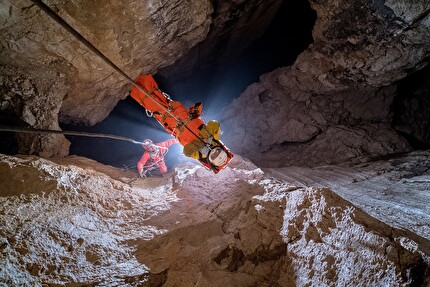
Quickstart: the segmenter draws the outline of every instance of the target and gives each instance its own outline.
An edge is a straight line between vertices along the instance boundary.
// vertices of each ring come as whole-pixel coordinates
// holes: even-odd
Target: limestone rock
[[[312,6],[317,12],[318,18],[313,31],[314,42],[307,51],[301,54],[292,69],[279,79],[283,83],[289,81],[300,85],[300,89],[316,93],[338,91],[359,84],[363,84],[375,87],[385,86],[403,78],[412,70],[417,70],[427,65],[430,47],[429,39],[430,35],[430,24],[428,6],[424,0],[411,3],[407,1],[349,1],[338,0],[334,1],[310,1]]]
[[[15,75],[22,75],[23,80],[14,83],[17,92],[28,90],[27,85],[31,83],[33,91],[33,106],[36,102],[43,103],[47,97],[56,104],[53,110],[51,104],[43,107],[23,107],[17,114],[33,127],[42,127],[58,129],[58,121],[65,123],[77,123],[93,125],[105,118],[119,101],[128,95],[131,85],[128,81],[51,18],[37,6],[28,1],[3,1],[0,5],[3,12],[0,20],[1,38],[1,74],[11,75],[6,69],[13,69]],[[78,1],[49,1],[45,3],[70,25],[133,79],[142,73],[154,72],[159,68],[171,64],[193,46],[205,38],[210,26],[212,7],[208,0],[184,1],[105,1],[100,3],[76,0]],[[33,153],[44,150],[44,154],[67,154],[62,137],[57,147],[47,143],[37,148],[23,147],[21,142],[21,150]],[[31,140],[27,137],[27,145],[38,145],[36,136]],[[45,120],[51,113],[55,113],[55,119]],[[6,109],[7,101],[2,101],[2,108]]]
[[[1,90],[0,99],[8,104],[2,112],[18,115],[21,121],[31,127],[38,129],[43,129],[60,130],[58,119],[58,115],[66,89],[65,83],[59,78],[55,81],[46,80],[43,75],[35,72],[31,73],[22,73],[19,69],[15,69],[4,67],[0,67],[1,74],[0,89]],[[37,134],[29,134],[19,133],[17,136],[19,144],[19,148],[18,152],[22,154],[33,154],[42,155],[47,157],[56,156],[64,156],[68,155],[70,143],[63,135]],[[52,71],[51,75],[55,78],[56,74]]]
[[[189,163],[178,166],[163,178],[136,179],[136,174],[101,165],[94,161],[75,157],[56,159],[55,162],[35,157],[0,156],[0,188],[5,191],[0,197],[0,219],[3,227],[0,231],[0,282],[10,285],[47,284],[85,286],[89,285],[160,286],[303,286],[337,285],[356,286],[365,283],[372,286],[386,284],[391,286],[424,283],[428,278],[428,237],[422,237],[419,244],[399,230],[373,218],[327,188],[303,188],[269,175],[245,158],[236,157],[226,169],[216,175],[200,166]]]
[[[408,142],[396,133],[390,125],[391,117],[390,109],[396,92],[395,86],[384,87],[378,90],[370,88],[340,92],[331,96],[306,93],[289,90],[276,81],[279,70],[261,77],[261,82],[252,85],[224,111],[222,125],[225,129],[223,134],[225,141],[234,152],[250,157],[254,161],[264,166],[306,165],[311,166],[344,162],[410,150]]]
[[[47,4],[85,38],[132,78],[143,72],[154,72],[160,67],[170,64],[206,36],[211,20],[209,16],[212,9],[210,4],[205,0],[188,2],[156,1],[139,1],[91,3],[77,0],[64,3],[57,1],[51,1]],[[3,65],[13,65],[21,69],[37,71],[41,73],[61,73],[67,88],[62,92],[67,94],[61,108],[61,120],[93,124],[103,119],[112,109],[120,98],[124,98],[130,88],[130,83],[115,71],[36,6],[26,1],[13,1],[13,5],[7,1],[1,5],[8,13],[4,19],[2,30],[3,37],[2,50]],[[56,81],[58,76],[46,74],[44,78],[48,81]]]
[[[430,18],[425,1],[416,1],[412,4],[406,1],[393,3],[379,1],[365,4],[359,1],[311,1],[312,6],[317,12],[318,18],[313,31],[314,43],[298,57],[294,65],[278,69],[260,77],[260,82],[250,86],[229,106],[219,115],[225,130],[224,141],[235,151],[264,165],[314,165],[359,160],[363,157],[375,157],[387,154],[410,151],[410,144],[392,127],[393,115],[391,108],[397,93],[397,84],[389,84],[404,78],[411,71],[417,71],[427,64],[430,51]],[[423,138],[429,124],[411,125],[414,120],[413,109],[408,112],[402,110],[404,125],[398,125],[398,130]],[[409,106],[412,99],[403,103]],[[419,101],[426,102],[422,96]]]

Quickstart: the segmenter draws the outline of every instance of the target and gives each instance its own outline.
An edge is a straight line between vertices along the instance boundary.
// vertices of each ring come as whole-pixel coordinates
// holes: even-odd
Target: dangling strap
[[[184,128],[184,126],[185,126],[192,120],[189,118],[185,121],[181,121],[177,122],[177,126],[175,128],[179,130],[179,132],[182,132]]]

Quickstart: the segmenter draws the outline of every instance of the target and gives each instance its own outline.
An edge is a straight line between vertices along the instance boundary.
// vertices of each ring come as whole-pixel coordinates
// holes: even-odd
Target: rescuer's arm
[[[174,144],[178,143],[180,142],[176,139],[170,139],[168,140],[167,140],[163,142],[158,143],[157,145],[161,147],[168,147]]]
[[[196,103],[192,106],[189,109],[189,114],[192,119],[196,118],[201,116],[203,106],[201,102],[197,102],[199,103]]]

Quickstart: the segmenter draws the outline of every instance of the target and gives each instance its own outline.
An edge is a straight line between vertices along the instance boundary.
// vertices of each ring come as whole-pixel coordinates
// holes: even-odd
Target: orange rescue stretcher
[[[202,107],[201,103],[197,103],[188,110],[179,102],[173,100],[165,93],[160,90],[151,74],[139,76],[136,80],[129,95],[145,108],[148,116],[152,116],[164,127],[166,131],[177,139],[184,146],[194,141],[201,141],[205,143],[206,149],[212,150],[221,148],[227,154],[225,163],[219,166],[215,165],[209,160],[209,156],[196,158],[204,167],[217,173],[225,168],[229,163],[233,157],[233,153],[219,140],[211,139],[210,142],[206,142],[207,139],[202,138],[200,134],[201,129],[205,128],[206,124],[200,117]]]

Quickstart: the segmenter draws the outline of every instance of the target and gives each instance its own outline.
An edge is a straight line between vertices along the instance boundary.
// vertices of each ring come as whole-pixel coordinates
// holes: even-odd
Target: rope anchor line
[[[82,136],[98,138],[108,138],[117,140],[126,141],[136,144],[143,144],[143,142],[137,141],[131,138],[120,136],[109,134],[93,133],[73,131],[61,131],[57,130],[39,129],[32,128],[16,127],[4,126],[0,126],[0,131],[9,132],[35,133],[59,134],[69,135]]]

